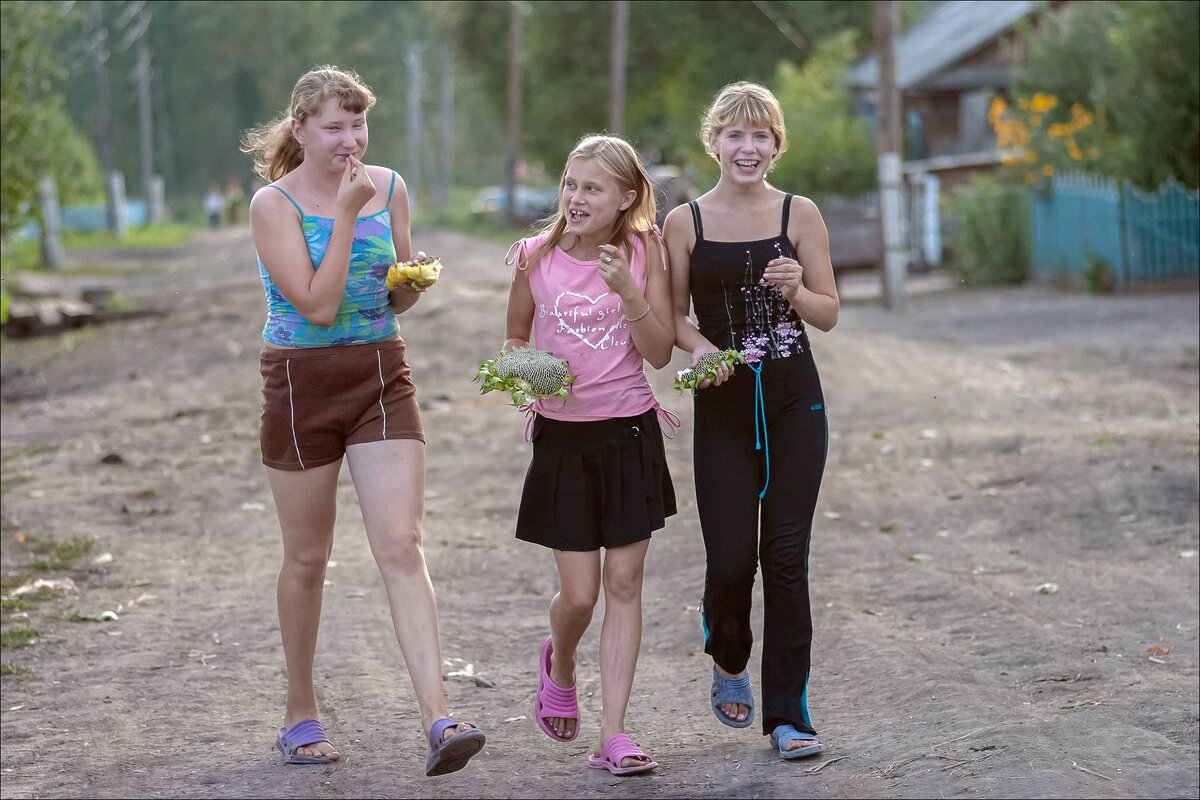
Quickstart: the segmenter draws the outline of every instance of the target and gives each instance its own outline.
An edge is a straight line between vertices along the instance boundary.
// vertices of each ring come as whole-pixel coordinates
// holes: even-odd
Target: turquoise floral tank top
[[[334,324],[328,327],[317,326],[305,319],[283,295],[258,257],[258,264],[267,302],[267,317],[262,337],[270,343],[287,347],[318,347],[377,342],[395,337],[399,331],[398,323],[390,308],[386,279],[387,269],[397,261],[392,235],[390,205],[397,175],[393,172],[386,206],[381,212],[356,219],[345,293]],[[301,216],[301,225],[314,271],[318,268],[329,245],[334,223],[333,218],[305,214],[297,202],[280,187],[270,183],[269,187],[280,191],[294,205]]]

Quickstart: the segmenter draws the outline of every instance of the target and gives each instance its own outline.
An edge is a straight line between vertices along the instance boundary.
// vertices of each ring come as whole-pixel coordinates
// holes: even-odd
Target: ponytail
[[[254,160],[254,171],[268,183],[274,182],[299,166],[303,159],[303,149],[291,133],[291,117],[285,115],[275,120],[255,127],[246,131],[242,138],[241,151],[251,155]]]

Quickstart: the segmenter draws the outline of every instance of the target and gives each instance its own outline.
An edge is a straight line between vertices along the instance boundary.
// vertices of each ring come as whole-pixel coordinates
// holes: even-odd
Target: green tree
[[[1047,14],[1036,30],[1026,32],[1027,59],[1013,72],[1017,109],[1006,121],[1026,128],[1023,161],[1025,170],[1042,175],[1069,166],[1127,179],[1148,190],[1172,175],[1193,189],[1200,183],[1200,41],[1195,34],[1200,25],[1200,3],[1155,1],[1071,4],[1056,14]]]
[[[722,85],[741,79],[770,84],[781,59],[805,60],[823,38],[849,27],[860,33],[857,42],[869,41],[871,10],[870,3],[811,2],[804,4],[767,0],[755,3],[678,0],[671,2],[635,2],[631,3],[626,136],[652,160],[687,165],[706,172],[710,163],[697,136],[702,112]],[[551,174],[556,173],[572,144],[585,133],[603,130],[607,122],[611,6],[606,3],[575,1],[529,4],[525,24],[524,72],[526,79],[524,154],[527,160],[543,162]],[[462,52],[497,120],[504,119],[508,2],[486,0],[470,4],[460,24]]]
[[[856,32],[849,29],[819,42],[812,57],[800,67],[789,61],[781,62],[777,68],[775,90],[784,112],[789,132],[789,149],[772,173],[771,182],[810,195],[836,194],[855,195],[870,190],[876,183],[875,153],[866,119],[853,113],[853,99],[842,78],[857,56]]]
[[[1169,176],[1174,176],[1190,188],[1200,186],[1200,35],[1200,3],[1156,1],[1125,4],[1126,24],[1111,31],[1111,39],[1122,63],[1113,79],[1109,102],[1114,127],[1129,141],[1126,175],[1135,183],[1145,188],[1154,188]]]
[[[93,153],[63,112],[62,99],[53,89],[54,79],[64,73],[54,46],[55,37],[61,21],[58,4],[4,0],[0,5],[0,135],[0,240],[6,242],[25,221],[37,215],[37,183],[44,176],[53,176],[59,188],[60,199],[67,201],[98,191],[99,180]]]
[[[156,172],[165,176],[171,204],[199,196],[210,182],[250,178],[249,161],[237,149],[241,130],[283,112],[296,76],[317,64],[334,63],[358,70],[380,99],[371,116],[371,161],[408,170],[407,51],[412,42],[425,43],[421,102],[425,113],[423,171],[427,176],[446,137],[453,138],[457,181],[478,185],[498,182],[503,166],[509,1],[496,0],[391,3],[375,0],[347,3],[247,0],[184,1],[148,0],[148,39],[152,53]],[[698,0],[666,3],[635,1],[631,8],[626,135],[652,160],[710,168],[697,135],[701,112],[722,85],[739,79],[772,84],[781,59],[803,64],[823,38],[846,27],[859,31],[858,47],[869,47],[870,3]],[[525,102],[523,158],[554,176],[577,137],[607,125],[611,5],[572,0],[558,3],[525,2]],[[92,128],[97,94],[87,28],[93,7],[99,8],[108,35],[105,68],[111,92],[115,167],[130,177],[130,194],[136,193],[138,143],[133,0],[72,3],[57,43],[60,60],[71,67],[55,85],[66,97],[70,116],[84,129]],[[456,47],[455,125],[442,131],[436,115],[442,48]]]

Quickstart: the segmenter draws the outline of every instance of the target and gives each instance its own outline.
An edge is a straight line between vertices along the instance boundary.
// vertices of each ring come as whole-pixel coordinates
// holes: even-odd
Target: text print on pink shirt
[[[551,315],[558,320],[558,331],[570,333],[594,350],[605,350],[611,347],[620,347],[628,345],[628,327],[619,296],[611,296],[607,291],[595,297],[566,290],[557,296],[553,310],[548,310],[544,304],[539,306],[538,312],[540,319]]]

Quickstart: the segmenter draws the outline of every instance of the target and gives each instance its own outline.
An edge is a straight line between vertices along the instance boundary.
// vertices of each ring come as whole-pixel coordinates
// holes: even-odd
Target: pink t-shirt
[[[639,415],[657,404],[643,368],[643,358],[634,345],[622,300],[599,276],[597,261],[578,261],[556,246],[536,264],[528,263],[529,281],[535,305],[533,328],[534,346],[568,361],[568,372],[576,376],[565,402],[557,398],[535,401],[534,410],[548,418],[566,421],[587,421]],[[635,236],[632,243],[631,272],[635,283],[644,294],[646,283],[646,252],[640,237]],[[533,254],[545,236],[537,236],[518,242],[526,257]]]

